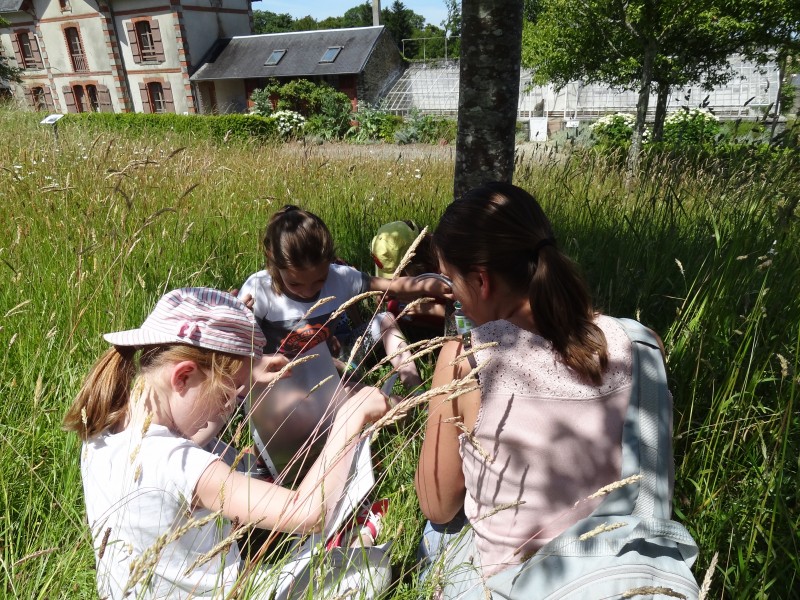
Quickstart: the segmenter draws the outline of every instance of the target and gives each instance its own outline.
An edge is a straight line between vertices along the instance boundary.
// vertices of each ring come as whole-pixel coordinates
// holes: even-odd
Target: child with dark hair
[[[618,321],[596,312],[586,284],[576,265],[559,249],[549,220],[530,193],[508,183],[493,183],[474,189],[447,207],[432,238],[443,274],[453,281],[453,294],[474,324],[469,342],[452,341],[442,347],[433,378],[433,388],[465,378],[476,365],[484,365],[478,374],[479,387],[454,399],[445,394],[431,400],[416,478],[416,488],[422,510],[430,521],[425,534],[429,552],[438,552],[436,532],[450,534],[453,520],[465,514],[474,534],[474,564],[479,576],[488,577],[525,560],[558,534],[592,512],[601,499],[585,500],[591,493],[621,478],[622,433],[632,382],[632,343]]]
[[[422,296],[445,297],[450,289],[441,282],[430,280],[417,281],[408,277],[385,278],[374,277],[346,265],[336,264],[336,252],[330,231],[318,216],[290,204],[276,212],[269,221],[264,239],[266,269],[250,276],[240,290],[239,296],[253,303],[253,311],[267,341],[263,351],[306,361],[292,368],[290,377],[277,382],[269,399],[262,401],[255,392],[251,418],[256,430],[256,443],[271,459],[278,474],[296,459],[300,468],[306,454],[298,454],[298,450],[310,447],[321,439],[328,427],[335,408],[329,405],[341,381],[326,341],[332,336],[335,325],[333,314],[364,292],[381,291],[406,299]]]

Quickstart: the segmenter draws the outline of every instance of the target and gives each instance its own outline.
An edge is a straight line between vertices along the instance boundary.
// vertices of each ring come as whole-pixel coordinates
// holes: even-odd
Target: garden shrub
[[[592,136],[596,145],[603,149],[613,150],[622,148],[627,149],[631,142],[636,120],[635,116],[627,113],[616,113],[611,115],[607,115],[594,122],[590,127]]]
[[[278,132],[281,138],[285,140],[290,139],[295,139],[301,136],[306,122],[306,120],[300,113],[290,110],[278,110],[269,117],[265,117],[271,120],[276,124]]]
[[[418,143],[439,143],[443,140],[449,143],[455,140],[457,128],[456,120],[430,115],[423,115],[417,109],[413,109],[400,129],[395,132],[394,141],[399,144]]]
[[[91,125],[114,131],[123,132],[127,135],[155,134],[160,135],[168,133],[188,134],[200,139],[211,139],[218,141],[255,139],[259,141],[269,141],[278,137],[277,125],[273,120],[255,115],[232,114],[224,115],[196,115],[125,113],[110,113],[88,112],[87,113],[69,114],[60,122],[66,125],[72,124]]]
[[[715,141],[720,132],[719,119],[706,109],[695,108],[689,110],[683,109],[667,116],[664,122],[663,140],[668,144],[678,147],[698,145]]]
[[[281,83],[271,78],[263,88],[255,90],[251,95],[254,112],[263,116],[269,116],[282,111],[289,111],[301,115],[306,121],[306,132],[328,140],[341,138],[345,136],[351,125],[352,104],[348,96],[325,83],[318,84],[302,79]],[[299,132],[294,132],[291,136],[296,136]]]
[[[395,132],[402,122],[402,118],[391,114],[380,107],[359,102],[358,110],[353,116],[355,123],[347,136],[357,142],[376,141],[393,141]]]

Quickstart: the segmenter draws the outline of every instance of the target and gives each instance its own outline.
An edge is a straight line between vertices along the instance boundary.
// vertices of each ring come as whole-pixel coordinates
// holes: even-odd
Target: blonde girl
[[[263,336],[250,311],[240,300],[226,293],[202,288],[183,288],[164,295],[140,328],[104,335],[113,346],[94,365],[64,420],[64,426],[82,439],[81,467],[87,514],[96,554],[98,591],[101,598],[214,598],[227,596],[239,576],[240,558],[235,536],[231,536],[232,522],[283,531],[308,532],[320,529],[328,497],[337,498],[343,487],[349,465],[340,458],[355,442],[361,429],[387,411],[387,399],[378,391],[368,387],[339,405],[325,448],[296,491],[253,479],[223,463],[215,438],[230,417],[240,397],[254,381],[266,382],[275,376],[269,361],[262,358]]]

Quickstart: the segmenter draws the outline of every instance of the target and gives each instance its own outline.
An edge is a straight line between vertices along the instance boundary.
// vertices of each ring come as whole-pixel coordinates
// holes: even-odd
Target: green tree
[[[370,26],[373,24],[372,11],[372,6],[371,2],[365,2],[352,8],[351,8],[346,11],[343,17],[344,27],[361,27]]]
[[[254,33],[258,34],[279,33],[292,31],[294,20],[290,14],[284,13],[279,14],[268,11],[254,10],[253,13]]]
[[[731,8],[734,3],[722,0],[585,0],[529,0],[525,12],[536,20],[526,24],[523,46],[523,65],[533,69],[536,83],[552,82],[564,86],[568,81],[603,82],[613,87],[638,90],[637,117],[629,157],[630,168],[638,163],[651,91],[655,88],[660,96],[657,105],[659,125],[663,123],[667,98],[671,87],[688,85],[703,80],[709,85],[731,77],[727,57],[742,44],[742,25]]]
[[[389,8],[383,9],[381,14],[382,20],[386,28],[399,48],[402,48],[402,40],[413,38],[415,31],[424,29],[425,21],[424,17],[407,8],[400,0],[395,0]]]
[[[4,55],[0,54],[0,83],[13,81],[18,82],[19,80],[19,70],[9,65]],[[0,19],[0,29],[11,26],[8,22],[1,18]]]
[[[315,30],[320,29],[318,22],[310,15],[305,16],[295,20],[292,26],[292,31],[311,31]]]
[[[458,120],[454,182],[454,194],[456,199],[473,187],[489,181],[511,181],[514,169],[514,140],[518,106],[523,0],[462,0],[462,38],[460,70]]]

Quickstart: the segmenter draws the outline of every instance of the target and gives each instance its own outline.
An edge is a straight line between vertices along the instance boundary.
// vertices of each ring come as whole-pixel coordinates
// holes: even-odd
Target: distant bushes
[[[68,114],[59,124],[85,124],[136,135],[145,133],[152,134],[169,133],[186,134],[201,139],[211,139],[219,142],[233,140],[255,140],[265,142],[279,139],[279,130],[276,120],[255,115],[231,114],[217,116],[213,115],[146,114],[138,113],[91,113]]]

